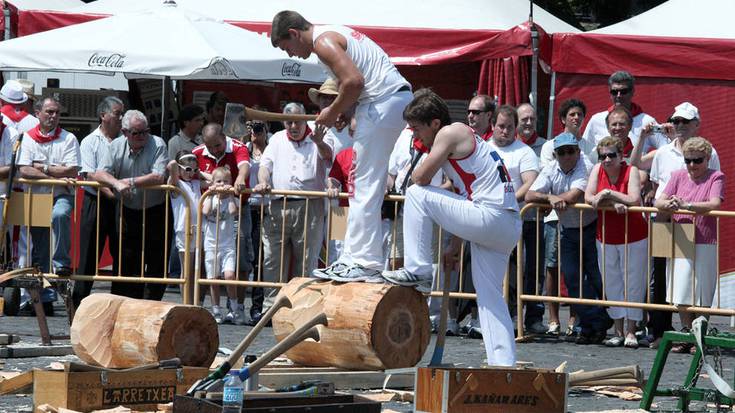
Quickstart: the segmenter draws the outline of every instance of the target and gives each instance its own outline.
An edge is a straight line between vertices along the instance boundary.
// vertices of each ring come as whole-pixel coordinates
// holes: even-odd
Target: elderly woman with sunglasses
[[[644,297],[647,250],[647,225],[641,213],[627,213],[628,206],[637,206],[641,205],[639,172],[637,168],[626,163],[623,159],[624,142],[618,138],[609,136],[600,140],[597,146],[597,151],[599,163],[594,166],[590,174],[585,194],[585,201],[595,207],[613,207],[614,211],[599,209],[597,223],[597,240],[598,262],[602,273],[607,299],[615,301],[642,302]],[[605,342],[606,346],[637,348],[638,342],[635,336],[636,322],[643,319],[642,309],[617,307],[610,307],[607,312],[614,321],[615,336]],[[624,329],[625,318],[627,322]]]
[[[695,233],[695,256],[690,258],[675,258],[668,262],[667,275],[667,301],[680,307],[679,312],[681,324],[690,329],[694,315],[682,308],[693,305],[708,307],[712,305],[717,282],[717,232],[715,217],[686,214],[673,214],[672,221],[679,223],[694,223]],[[671,177],[654,206],[667,213],[672,213],[678,210],[687,210],[698,214],[702,214],[719,208],[724,196],[725,177],[723,173],[708,166],[713,150],[711,143],[700,137],[693,137],[686,140],[681,147],[686,168],[672,173]]]

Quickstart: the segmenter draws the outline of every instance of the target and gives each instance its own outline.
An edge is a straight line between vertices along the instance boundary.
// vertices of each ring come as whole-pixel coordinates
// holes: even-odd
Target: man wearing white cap
[[[661,195],[671,176],[672,172],[686,168],[682,147],[685,141],[692,137],[697,136],[701,120],[698,108],[689,102],[684,102],[675,107],[674,112],[669,119],[669,123],[662,125],[669,134],[671,142],[657,150],[653,158],[650,174],[650,179],[653,183],[655,188],[655,200]],[[666,304],[666,270],[665,259],[654,258],[654,271],[652,294],[652,303]],[[652,311],[649,324],[654,340],[652,347],[656,347],[659,340],[665,331],[672,329],[671,320],[672,313],[667,311]],[[714,146],[708,165],[710,169],[720,170],[720,161]],[[652,125],[647,125],[641,132],[642,137],[651,133]]]
[[[24,105],[29,99],[28,95],[24,92],[22,84],[16,80],[8,80],[0,90],[0,100],[3,104],[0,110],[3,116],[3,122],[6,126],[10,126],[14,128],[20,133],[26,132],[34,128],[40,122],[37,118],[27,112]]]

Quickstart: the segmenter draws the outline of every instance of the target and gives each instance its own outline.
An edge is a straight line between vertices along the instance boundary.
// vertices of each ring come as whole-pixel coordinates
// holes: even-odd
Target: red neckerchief
[[[623,157],[626,158],[630,157],[632,151],[634,147],[630,138],[627,138],[626,143],[624,146],[623,151]]]
[[[425,146],[421,140],[417,138],[413,138],[413,147],[417,150],[422,153],[429,153],[430,149],[426,146]]]
[[[21,109],[19,110],[14,106],[10,104],[6,104],[0,108],[0,112],[11,120],[16,123],[20,122],[22,119],[29,115],[25,110]]]
[[[40,130],[40,125],[38,125],[27,132],[30,137],[35,141],[41,144],[47,143],[51,142],[59,137],[62,129],[58,127],[54,130],[52,134],[47,135],[43,134]]]
[[[630,110],[632,117],[634,117],[644,112],[641,107],[641,106],[634,102],[633,103],[632,101]],[[615,107],[615,105],[611,105],[606,111],[611,112]]]
[[[288,139],[293,142],[299,143],[303,141],[306,137],[312,134],[312,131],[308,125],[307,124],[304,136],[305,137],[299,140],[293,138],[288,129],[286,129],[286,134]]]
[[[536,131],[534,131],[530,138],[526,139],[521,133],[517,134],[517,137],[524,143],[529,146],[531,146],[535,143],[538,138],[538,135]]]
[[[481,138],[485,141],[488,141],[492,139],[492,128],[488,128],[481,136],[480,134]]]

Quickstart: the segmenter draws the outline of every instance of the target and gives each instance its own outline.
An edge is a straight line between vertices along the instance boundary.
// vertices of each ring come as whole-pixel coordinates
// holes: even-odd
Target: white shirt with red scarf
[[[42,134],[37,126],[24,134],[17,163],[18,166],[32,166],[34,162],[38,162],[43,163],[49,166],[70,166],[79,168],[81,163],[81,158],[79,146],[77,139],[75,135],[59,127],[49,134]],[[73,187],[71,190],[65,186],[55,186],[54,195],[60,195],[73,194]],[[51,187],[34,185],[33,188],[34,193],[51,193]]]
[[[39,120],[34,116],[24,110],[18,105],[7,104],[0,107],[0,113],[2,113],[2,120],[5,125],[12,127],[20,133],[26,132],[32,129],[39,124]]]

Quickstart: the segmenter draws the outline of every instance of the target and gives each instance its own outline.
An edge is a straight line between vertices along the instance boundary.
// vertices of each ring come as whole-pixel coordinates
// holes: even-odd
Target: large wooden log
[[[388,284],[327,282],[310,278],[295,278],[282,288],[280,294],[285,294],[293,304],[291,309],[281,309],[273,318],[273,331],[276,339],[280,340],[304,322],[320,312],[324,312],[328,318],[328,326],[318,326],[321,338],[319,342],[303,342],[285,353],[295,363],[307,366],[331,366],[349,369],[376,370],[416,366],[430,342],[430,325],[426,299],[415,289]]]
[[[94,294],[85,298],[75,313],[70,333],[72,346],[76,355],[89,364],[112,368],[130,368],[178,357],[184,366],[209,367],[216,356],[219,343],[217,324],[209,312],[201,307],[127,298],[109,294]]]

